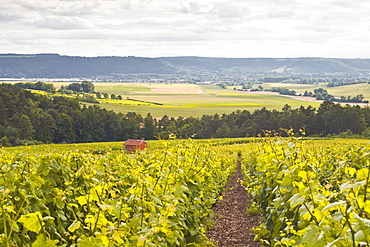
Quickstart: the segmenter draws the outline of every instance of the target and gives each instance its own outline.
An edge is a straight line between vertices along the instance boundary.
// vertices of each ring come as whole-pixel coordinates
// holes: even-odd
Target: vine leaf
[[[300,194],[296,194],[292,196],[290,200],[290,207],[293,208],[298,205],[300,205],[304,202],[305,198],[305,196],[300,196]]]
[[[74,221],[68,228],[68,229],[70,232],[74,232],[76,230],[80,228],[81,224],[81,222],[79,221]]]
[[[32,244],[32,247],[55,247],[58,242],[59,242],[58,240],[54,240],[46,239],[44,235],[42,234],[41,234],[37,237],[36,241]]]
[[[22,215],[18,221],[18,222],[23,223],[24,226],[27,230],[32,231],[36,233],[39,233],[42,228],[42,226],[45,224],[41,221],[42,217],[42,216],[40,212],[35,212],[37,213],[29,213],[26,215]]]

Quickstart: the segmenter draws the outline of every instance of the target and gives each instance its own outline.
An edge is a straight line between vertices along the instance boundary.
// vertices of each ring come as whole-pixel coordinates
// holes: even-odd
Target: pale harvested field
[[[205,94],[205,92],[202,88],[197,85],[193,84],[145,84],[141,86],[145,86],[151,89],[151,92],[159,93],[174,94]]]

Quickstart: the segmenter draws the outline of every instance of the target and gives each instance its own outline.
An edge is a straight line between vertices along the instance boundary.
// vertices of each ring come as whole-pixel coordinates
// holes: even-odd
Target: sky
[[[0,53],[34,54],[39,53],[57,53],[61,55],[94,57],[99,56],[134,56],[147,57],[180,56],[235,57],[324,57],[347,58],[370,58],[370,1],[366,0],[215,0],[39,0],[1,0],[0,17]]]

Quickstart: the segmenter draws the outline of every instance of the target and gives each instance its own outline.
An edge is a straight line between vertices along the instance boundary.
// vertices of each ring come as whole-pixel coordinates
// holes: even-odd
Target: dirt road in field
[[[247,205],[250,205],[251,201],[246,189],[239,183],[243,176],[240,167],[240,161],[238,161],[238,167],[236,172],[230,177],[226,190],[223,194],[223,200],[216,203],[212,209],[215,213],[214,222],[214,227],[206,233],[207,237],[217,242],[217,247],[258,247],[262,245],[258,242],[253,240],[254,238],[252,229],[259,225],[259,215],[251,216],[246,213]]]

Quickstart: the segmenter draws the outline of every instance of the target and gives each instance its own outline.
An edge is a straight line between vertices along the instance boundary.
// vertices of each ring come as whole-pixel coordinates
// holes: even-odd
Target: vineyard
[[[204,146],[185,142],[172,146],[165,142],[160,150],[129,154],[122,151],[104,151],[102,155],[87,151],[70,151],[65,153],[25,154],[1,150],[1,205],[0,240],[1,246],[118,246],[204,246],[208,240],[204,237],[205,228],[204,221],[209,215],[211,205],[216,201],[232,170],[235,163],[230,158],[222,157]]]
[[[337,143],[333,140],[329,143],[323,143],[318,141],[308,142],[296,139],[284,140],[274,140],[268,139],[253,146],[253,150],[249,150],[244,158],[243,167],[245,174],[244,184],[247,188],[255,203],[253,206],[258,208],[264,219],[263,223],[255,229],[258,237],[263,243],[273,246],[310,246],[314,247],[329,246],[345,247],[370,246],[370,195],[369,189],[370,175],[369,171],[370,151],[369,145],[356,142]]]
[[[220,194],[237,165],[237,154],[242,156],[241,168],[244,174],[243,184],[253,199],[253,204],[245,213],[254,211],[261,214],[261,224],[255,228],[256,237],[262,244],[272,246],[370,246],[370,228],[369,161],[370,149],[366,140],[305,140],[292,138],[259,138],[170,141],[151,141],[147,151],[134,153],[124,152],[122,143],[104,143],[32,146],[0,149],[0,194],[1,198],[0,235],[0,246],[14,247],[75,246],[213,246],[212,241],[205,236],[212,213],[211,206],[221,199]]]

